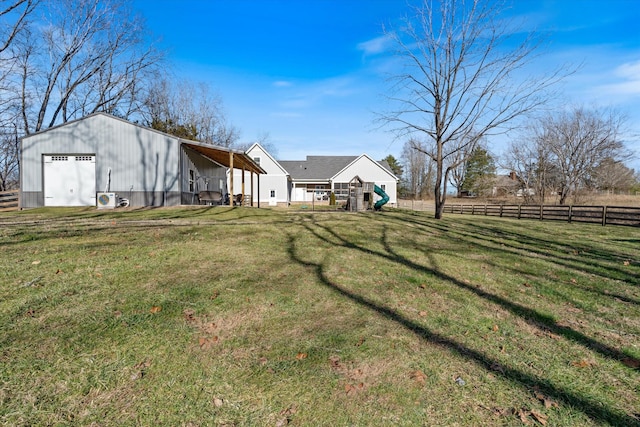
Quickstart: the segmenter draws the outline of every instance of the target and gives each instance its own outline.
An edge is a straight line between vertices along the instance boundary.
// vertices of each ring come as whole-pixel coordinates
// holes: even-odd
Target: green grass
[[[0,423],[6,425],[186,425],[190,426],[369,425],[640,425],[640,233],[639,229],[454,215],[436,222],[429,214],[397,210],[360,214],[215,207],[203,208],[97,211],[93,209],[41,209],[0,215]]]

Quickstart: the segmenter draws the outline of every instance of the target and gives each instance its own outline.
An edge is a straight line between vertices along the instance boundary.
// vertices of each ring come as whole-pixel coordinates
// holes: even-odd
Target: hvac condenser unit
[[[97,205],[98,209],[115,209],[117,202],[117,197],[115,193],[111,192],[99,192],[96,199],[97,201]]]

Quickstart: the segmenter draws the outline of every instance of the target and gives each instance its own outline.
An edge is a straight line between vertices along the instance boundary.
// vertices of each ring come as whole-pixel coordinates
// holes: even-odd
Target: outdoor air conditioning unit
[[[98,192],[96,200],[97,200],[97,209],[114,209],[117,204],[117,197],[115,193],[111,192]]]

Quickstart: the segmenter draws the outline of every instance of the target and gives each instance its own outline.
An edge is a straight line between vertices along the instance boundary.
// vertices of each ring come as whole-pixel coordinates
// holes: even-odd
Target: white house
[[[357,156],[307,156],[306,160],[294,161],[275,160],[261,145],[256,143],[247,150],[246,154],[267,173],[261,177],[259,192],[257,185],[245,186],[244,194],[252,196],[254,202],[261,201],[271,205],[280,204],[288,204],[292,202],[309,202],[313,200],[327,200],[332,191],[335,195],[337,200],[347,200],[349,182],[357,175],[362,181],[373,182],[385,191],[389,198],[389,204],[397,204],[397,187],[398,179],[392,172],[386,161],[379,162],[364,154]],[[236,171],[234,193],[240,193],[242,178],[241,172]]]

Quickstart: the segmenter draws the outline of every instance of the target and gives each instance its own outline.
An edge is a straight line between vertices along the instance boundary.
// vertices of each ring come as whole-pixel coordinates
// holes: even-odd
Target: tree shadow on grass
[[[556,324],[553,318],[499,296],[460,281],[440,271],[437,267],[427,267],[416,263],[400,255],[394,251],[387,239],[387,228],[383,227],[382,243],[385,251],[378,251],[363,247],[341,236],[328,226],[312,222],[300,225],[317,238],[330,244],[353,249],[403,265],[413,270],[430,274],[497,305],[520,317],[529,324],[545,332],[551,332],[579,343],[609,358],[616,360],[626,359],[636,363],[640,362],[636,359],[568,327]],[[288,250],[291,260],[303,266],[313,269],[319,281],[330,289],[362,306],[376,312],[401,325],[426,341],[451,350],[472,361],[488,371],[495,373],[491,366],[499,365],[498,361],[479,351],[467,347],[456,341],[438,334],[404,316],[392,309],[353,292],[332,281],[325,273],[326,266],[322,263],[317,263],[304,260],[296,251],[296,236],[288,234]],[[578,409],[593,419],[610,423],[614,425],[640,425],[639,420],[634,416],[624,415],[585,397],[553,384],[549,381],[526,373],[519,370],[505,367],[500,374],[510,381],[526,389],[535,389]]]
[[[498,248],[502,251],[508,251],[515,255],[525,257],[529,254],[534,254],[538,260],[549,262],[568,269],[609,279],[615,279],[635,287],[640,283],[640,277],[624,269],[605,264],[605,263],[620,262],[627,257],[620,253],[612,253],[602,250],[596,252],[582,245],[576,246],[560,245],[556,242],[542,239],[532,238],[531,236],[511,231],[497,230],[474,223],[466,222],[461,223],[469,228],[478,229],[478,234],[456,228],[450,228],[443,224],[435,224],[410,218],[406,221],[424,230],[436,230],[444,233],[448,236],[457,235],[475,248],[489,252],[494,251]],[[572,286],[581,290],[607,298],[616,299],[624,303],[640,305],[640,300],[608,290],[603,291],[573,282]],[[507,268],[516,273],[530,276],[530,272],[500,265],[487,261],[487,263],[501,269]],[[589,253],[589,257],[582,256],[579,258],[558,254],[573,251],[577,253]],[[385,220],[392,220],[400,225],[402,220],[395,217],[385,217]],[[415,249],[423,252],[424,248],[416,244]],[[534,247],[531,246],[531,239],[534,239]],[[539,246],[542,241],[545,245]]]
[[[633,286],[637,286],[640,281],[640,276],[615,265],[622,265],[624,260],[628,260],[630,254],[599,250],[583,243],[572,242],[565,244],[559,244],[557,240],[543,239],[525,233],[463,220],[456,221],[456,224],[463,225],[466,229],[449,227],[448,225],[411,217],[404,217],[400,219],[394,216],[387,216],[384,220],[391,220],[399,223],[408,222],[418,226],[441,231],[449,235],[454,234],[459,236],[470,244],[482,248],[493,250],[498,246],[503,250],[508,250],[517,255],[533,254],[543,259],[551,260],[554,264],[599,276],[621,280]],[[571,252],[578,254],[588,254],[588,258],[583,255],[579,258],[566,255]],[[521,229],[526,230],[526,226]]]

